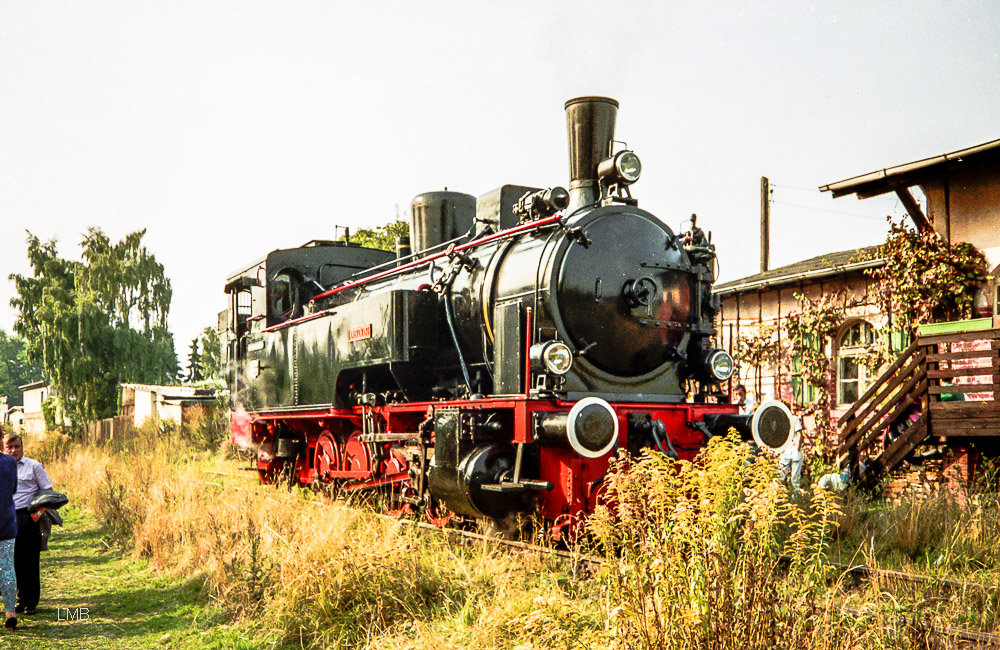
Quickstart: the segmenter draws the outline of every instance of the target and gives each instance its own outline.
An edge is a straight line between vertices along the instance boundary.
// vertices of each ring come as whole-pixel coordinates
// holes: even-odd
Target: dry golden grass
[[[53,480],[72,494],[75,501],[97,512],[111,540],[162,572],[203,576],[207,593],[236,617],[282,640],[306,647],[455,647],[500,648],[533,643],[525,647],[592,647],[586,636],[600,632],[594,604],[589,611],[576,611],[587,600],[568,596],[581,588],[551,561],[528,555],[513,555],[482,546],[457,546],[418,533],[387,518],[338,503],[323,506],[308,492],[256,485],[255,475],[234,478],[234,463],[221,454],[198,450],[179,436],[159,437],[148,431],[108,447],[73,446],[46,459]]]
[[[885,585],[845,592],[822,564],[838,507],[821,492],[808,501],[794,500],[775,479],[772,460],[751,458],[746,447],[732,441],[716,441],[697,464],[675,464],[657,454],[608,479],[610,502],[592,522],[593,537],[610,559],[610,566],[592,579],[578,580],[571,570],[547,558],[499,551],[484,545],[462,546],[420,534],[386,518],[341,504],[321,505],[309,491],[258,486],[252,473],[237,475],[235,459],[179,432],[147,430],[104,447],[74,445],[55,439],[40,451],[55,482],[102,519],[109,540],[165,573],[201,576],[207,595],[264,638],[308,648],[667,648],[923,648],[931,620],[881,591]],[[840,613],[844,603],[865,611],[860,620]],[[783,553],[793,557],[790,565],[777,561]]]

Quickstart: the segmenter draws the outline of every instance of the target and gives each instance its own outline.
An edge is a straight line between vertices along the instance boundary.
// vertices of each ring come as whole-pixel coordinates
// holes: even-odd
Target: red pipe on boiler
[[[526,334],[525,353],[524,357],[525,361],[524,371],[525,375],[525,386],[524,391],[526,400],[530,398],[531,378],[531,368],[530,349],[532,345],[533,324],[532,320],[533,316],[532,307],[526,308]]]

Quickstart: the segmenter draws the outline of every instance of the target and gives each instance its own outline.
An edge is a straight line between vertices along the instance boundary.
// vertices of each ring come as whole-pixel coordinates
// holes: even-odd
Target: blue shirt
[[[42,489],[52,489],[52,483],[40,462],[23,456],[17,463],[17,491],[14,497],[15,509],[26,509],[38,491]]]
[[[17,467],[16,462],[12,456],[0,453],[0,540],[7,540],[16,537],[17,528],[14,502],[13,498],[18,486]]]

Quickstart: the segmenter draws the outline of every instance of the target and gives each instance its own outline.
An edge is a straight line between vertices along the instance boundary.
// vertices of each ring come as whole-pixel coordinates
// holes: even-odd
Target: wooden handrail
[[[852,406],[838,421],[838,426],[842,426],[857,410],[861,405],[874,395],[880,384],[885,380],[886,376],[898,370],[916,350],[918,346],[915,340],[913,343],[900,353],[898,357],[863,394]]]
[[[843,447],[849,447],[878,425],[886,414],[892,411],[892,417],[889,422],[903,412],[898,408],[900,401],[883,400],[871,402],[873,406],[884,403],[870,418],[866,418],[862,424],[856,428],[849,439],[844,439]],[[926,377],[921,367],[915,374],[900,387],[899,395],[906,396]],[[859,449],[865,448],[872,441],[868,440],[865,444],[859,445]],[[926,380],[922,385],[926,391]],[[876,427],[880,429],[885,427]]]
[[[884,433],[885,429],[904,413],[909,406],[921,398],[922,393],[926,391],[927,385],[926,378],[918,383],[913,391],[908,397],[897,403],[889,414],[881,422],[874,420],[878,425],[870,429],[867,433],[867,435],[859,434],[860,442],[856,445],[859,451],[866,449],[880,437]],[[849,445],[845,445],[842,449],[845,452],[849,451]],[[893,406],[891,402],[888,406]]]
[[[996,435],[1000,426],[1000,329],[983,330],[918,336],[878,378],[837,422],[841,429],[838,462],[857,466],[860,457],[866,456],[873,461],[873,477],[892,470],[929,435],[942,436]],[[884,431],[922,400],[924,405],[919,417],[901,436],[890,441],[885,438]],[[994,399],[974,402],[940,401],[939,395],[948,394],[981,393],[992,393]],[[948,344],[988,341],[988,349],[955,351]],[[991,383],[974,384],[968,383],[942,384],[943,380],[963,379],[983,378]],[[884,449],[881,440],[887,440]]]
[[[880,376],[873,387],[877,389],[875,396],[867,402],[859,415],[853,419],[841,432],[841,438],[844,442],[850,437],[855,429],[860,428],[862,424],[868,417],[880,404],[891,396],[913,373],[919,369],[924,361],[925,353],[920,349],[909,358],[909,363],[900,371],[894,374],[887,372]],[[855,405],[862,405],[860,399]]]
[[[967,342],[981,340],[995,340],[1000,339],[1000,330],[977,330],[975,331],[928,335],[918,335],[915,342],[920,346],[936,345],[946,343]]]

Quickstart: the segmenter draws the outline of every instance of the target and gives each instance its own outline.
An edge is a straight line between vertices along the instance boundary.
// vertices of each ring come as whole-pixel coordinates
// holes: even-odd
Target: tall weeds
[[[610,568],[605,577],[610,636],[616,648],[727,648],[800,647],[817,628],[816,595],[826,585],[823,564],[824,539],[836,508],[825,492],[817,491],[809,503],[799,506],[777,480],[772,458],[753,455],[749,446],[734,440],[715,438],[696,463],[675,462],[661,454],[647,453],[636,461],[617,460],[618,471],[608,475],[608,500],[589,525],[607,556]]]
[[[592,541],[607,555],[608,566],[593,579],[578,580],[572,569],[532,555],[510,555],[485,545],[466,547],[419,535],[393,521],[339,504],[321,506],[310,492],[257,485],[253,473],[241,477],[232,458],[182,430],[151,429],[97,447],[53,441],[44,451],[52,480],[78,504],[97,513],[110,544],[145,560],[153,570],[201,577],[205,593],[263,639],[308,648],[593,648],[732,648],[919,647],[929,628],[924,619],[911,617],[900,624],[902,608],[878,590],[847,596],[847,603],[864,608],[862,618],[840,615],[841,593],[830,582],[823,558],[834,524],[853,512],[855,533],[869,525],[859,509],[843,513],[825,492],[796,498],[776,481],[773,459],[754,456],[746,446],[734,440],[715,439],[695,463],[676,463],[657,453],[617,463],[606,479],[606,502],[589,524]],[[983,501],[979,531],[969,537],[975,541],[994,534],[986,523],[991,505]]]
[[[104,446],[72,446],[67,453],[50,456],[48,467],[55,483],[70,493],[74,502],[96,512],[110,544],[147,561],[153,570],[202,577],[206,594],[241,621],[256,628],[262,637],[318,648],[355,648],[396,643],[409,647],[507,647],[526,634],[520,620],[549,620],[550,602],[568,602],[567,589],[547,577],[561,572],[559,567],[536,557],[514,557],[487,547],[465,548],[420,535],[394,521],[339,504],[321,506],[309,492],[257,485],[255,475],[233,476],[235,463],[177,431],[140,431]],[[569,608],[548,629],[547,638],[581,639],[580,630],[599,631],[589,613]]]
[[[973,489],[962,504],[944,490],[925,496],[907,498],[894,507],[870,501],[853,494],[847,496],[839,520],[841,524],[838,534],[840,560],[854,560],[858,549],[863,549],[867,562],[947,577],[963,577],[982,573],[982,579],[996,582],[1000,573],[1000,494],[994,488]]]

